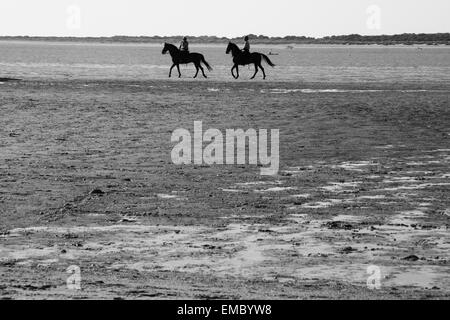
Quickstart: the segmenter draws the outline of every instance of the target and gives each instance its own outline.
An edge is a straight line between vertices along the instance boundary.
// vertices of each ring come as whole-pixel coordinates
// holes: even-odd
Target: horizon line
[[[295,35],[291,34],[287,35],[268,36],[263,34],[244,34],[241,36],[230,36],[208,35],[181,35],[183,34],[175,35],[126,35],[122,34],[110,35],[0,35],[0,38],[74,38],[114,38],[118,37],[139,38],[176,38],[181,37],[200,38],[205,37],[223,39],[223,38],[232,39],[240,38],[246,36],[252,36],[257,39],[262,37],[270,39],[276,38],[280,38],[282,39],[290,37],[295,38],[321,39],[333,37],[358,36],[367,37],[393,36],[410,35],[450,35],[450,32],[434,32],[428,33],[418,32],[405,32],[403,33],[394,33],[390,34],[386,33],[380,34],[361,34],[357,33],[341,34],[336,34],[324,36],[317,36]]]

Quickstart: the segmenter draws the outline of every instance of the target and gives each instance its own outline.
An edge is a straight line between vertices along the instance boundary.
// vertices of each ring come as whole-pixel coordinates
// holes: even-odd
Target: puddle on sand
[[[259,193],[275,192],[279,192],[295,190],[297,189],[294,187],[273,187],[273,188],[258,190],[254,190],[254,192]]]
[[[411,267],[409,266],[401,269],[397,268],[389,267],[382,269],[382,275],[385,274],[382,283],[390,287],[415,287],[430,288],[436,287],[449,290],[450,286],[450,276],[446,266],[429,266]],[[447,274],[447,276],[442,276],[443,274]]]
[[[309,194],[299,194],[295,195],[291,195],[290,197],[295,198],[306,198],[304,199],[309,198],[312,196]]]
[[[419,161],[409,162],[405,164],[408,166],[426,166],[432,164],[443,164],[446,162],[442,161],[435,160],[431,160],[429,161]]]
[[[286,216],[286,223],[279,225],[266,224],[234,223],[225,227],[193,226],[147,226],[138,224],[126,225],[62,227],[40,227],[10,230],[10,235],[16,243],[26,234],[27,245],[2,247],[0,252],[13,251],[19,252],[15,258],[20,263],[27,263],[33,261],[44,264],[58,263],[58,259],[108,259],[123,254],[132,258],[110,266],[114,268],[136,269],[143,272],[153,270],[175,270],[183,272],[194,272],[209,273],[219,276],[241,276],[251,279],[273,277],[288,281],[319,278],[325,280],[334,279],[364,285],[367,278],[366,267],[375,256],[380,264],[392,265],[392,254],[407,251],[420,240],[430,255],[444,257],[449,248],[448,229],[417,230],[404,224],[405,220],[398,221],[394,219],[421,219],[427,212],[416,210],[400,212],[392,217],[387,223],[402,222],[401,225],[389,225],[377,226],[372,232],[368,227],[363,230],[351,230],[329,229],[323,225],[330,221],[361,223],[366,216],[360,216],[349,214],[339,215],[326,220],[312,219],[308,214],[294,214]],[[43,247],[36,243],[29,245],[29,239],[35,233],[39,233],[37,238],[41,240],[44,233],[89,235],[81,248],[69,248],[62,258],[59,250],[55,246],[39,252]],[[397,265],[390,267],[386,274],[394,274],[387,278],[389,286],[406,285],[429,286],[431,282],[426,274],[414,283],[408,275],[403,274],[406,262],[398,260]],[[425,272],[433,275],[432,281],[442,279],[445,270],[439,268],[422,271],[435,266],[423,265],[412,271],[408,269],[411,274]],[[341,199],[330,199],[322,203],[315,203],[318,208],[342,203]],[[354,248],[349,253],[351,259],[345,257],[346,253],[342,253],[342,248]],[[375,246],[378,251],[370,251]]]
[[[321,189],[331,192],[335,193],[339,193],[344,191],[346,189],[355,188],[363,182],[360,181],[357,181],[353,182],[345,182],[341,183],[337,182],[331,182],[329,186],[321,187]]]
[[[225,192],[231,192],[235,193],[252,191],[256,193],[262,193],[281,192],[295,190],[295,187],[281,187],[281,185],[285,183],[282,181],[279,180],[275,181],[256,181],[241,183],[237,183],[233,186],[229,188],[220,189]],[[257,189],[251,190],[250,187],[260,187]],[[264,186],[270,186],[266,189],[260,188]]]
[[[347,222],[355,222],[357,223],[362,221],[365,219],[362,217],[350,215],[339,215],[335,217],[334,216],[332,220],[334,221]]]
[[[186,241],[174,243],[177,247],[153,256],[140,257],[145,260],[136,263],[131,263],[127,264],[121,263],[112,267],[116,268],[121,267],[132,269],[145,270],[160,270],[190,272],[213,272],[220,275],[240,275],[246,277],[256,277],[259,270],[252,267],[266,261],[272,261],[271,257],[264,254],[265,251],[273,248],[274,246],[265,244],[260,241],[264,239],[265,235],[258,232],[254,225],[236,224],[230,224],[226,229],[213,232],[213,230],[200,234],[195,235],[196,239],[191,239],[190,244],[194,246],[198,250],[187,250],[182,247],[187,245]],[[213,251],[218,248],[221,250]]]
[[[23,260],[34,259],[46,257],[50,255],[58,253],[58,247],[40,247],[32,248],[31,246],[27,248],[26,246],[7,246],[9,247],[0,246],[0,261]]]
[[[372,196],[360,196],[356,199],[363,200],[379,200],[386,199],[386,195],[374,195]]]
[[[175,193],[169,194],[157,194],[157,196],[159,199],[170,200],[176,200],[180,201],[181,200],[185,200],[187,199],[180,196],[174,192]]]
[[[114,224],[116,225],[102,226],[85,226],[63,227],[54,226],[50,227],[40,226],[42,227],[33,227],[13,229],[9,231],[9,237],[19,237],[25,234],[36,233],[63,234],[72,234],[76,235],[100,233],[113,233],[117,232],[142,234],[151,233],[178,231],[183,231],[186,233],[195,232],[195,230],[200,231],[204,229],[203,227],[191,227],[179,226],[166,227],[135,224]]]
[[[328,199],[327,201],[323,201],[308,203],[301,205],[302,208],[311,209],[317,209],[326,208],[343,203],[343,200],[339,199]]]
[[[450,149],[438,149],[434,150],[426,151],[423,152],[430,153],[435,153],[446,152],[450,152]]]
[[[412,171],[406,171],[404,172],[405,174],[416,175],[420,176],[433,174],[435,172],[431,171],[424,171],[418,170],[414,170]],[[395,175],[398,172],[394,172]]]
[[[424,203],[418,203],[418,206],[421,207],[428,207],[432,206],[432,203],[428,203],[422,202]]]
[[[238,183],[234,184],[238,187],[248,187],[262,185],[280,185],[284,183],[281,181],[254,181],[252,182]]]
[[[344,162],[338,165],[332,165],[331,168],[338,169],[342,169],[350,171],[353,171],[364,172],[367,167],[376,166],[380,165],[377,163],[372,162],[368,161],[362,161],[360,162]]]
[[[448,289],[450,286],[450,276],[443,276],[446,272],[446,266],[431,266],[409,267],[411,266],[387,267],[379,266],[381,273],[381,277],[380,281],[381,287],[415,287],[426,288],[439,287],[442,289]],[[358,284],[365,286],[370,275],[367,268],[372,264],[349,263],[344,264],[338,264],[331,266],[322,265],[324,266],[304,267],[294,271],[296,278],[305,279],[316,279],[345,281]]]
[[[383,183],[389,184],[396,183],[418,183],[418,179],[417,181],[416,178],[412,177],[394,177],[392,178],[383,180]]]

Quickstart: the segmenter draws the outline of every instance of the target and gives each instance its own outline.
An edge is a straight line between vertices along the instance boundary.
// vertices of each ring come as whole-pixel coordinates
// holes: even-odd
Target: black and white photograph
[[[351,300],[450,300],[450,0],[277,0],[165,0],[0,0],[0,300],[115,300],[180,301],[169,313],[178,319],[242,316],[264,319],[276,313],[270,301]],[[230,301],[217,308],[191,304],[195,301]],[[242,305],[235,301],[255,301]]]

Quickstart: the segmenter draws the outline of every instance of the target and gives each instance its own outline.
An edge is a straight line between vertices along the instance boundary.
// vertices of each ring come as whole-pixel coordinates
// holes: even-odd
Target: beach
[[[0,83],[0,297],[16,299],[104,298],[109,299],[398,299],[448,299],[450,295],[449,256],[450,192],[450,90],[446,81],[320,81],[246,81],[131,79],[28,78]],[[202,121],[205,128],[230,129],[266,128],[280,130],[280,173],[275,176],[260,176],[260,167],[252,165],[173,165],[171,158],[171,133],[178,128],[193,129],[194,121]],[[81,272],[81,290],[67,290],[68,269],[77,265]],[[379,289],[371,289],[368,283],[374,269],[380,272]]]

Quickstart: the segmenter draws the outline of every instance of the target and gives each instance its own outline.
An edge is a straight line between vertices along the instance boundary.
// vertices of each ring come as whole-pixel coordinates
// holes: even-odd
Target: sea
[[[450,84],[450,46],[426,46],[422,45],[402,46],[360,45],[253,45],[252,51],[264,53],[277,65],[274,69],[265,64],[267,80],[288,82],[353,83],[437,83],[441,85]],[[25,79],[68,79],[105,79],[144,80],[167,79],[171,61],[170,55],[162,55],[163,44],[125,44],[19,41],[0,41],[0,77],[7,77]],[[191,51],[202,53],[214,69],[208,76],[211,81],[234,81],[231,75],[232,57],[226,54],[227,43],[208,45],[191,45]],[[183,79],[191,79],[195,73],[193,64],[181,66]],[[254,66],[240,67],[241,80],[247,80],[253,75]],[[257,79],[262,81],[262,74],[258,74]],[[173,75],[177,75],[175,68]]]

